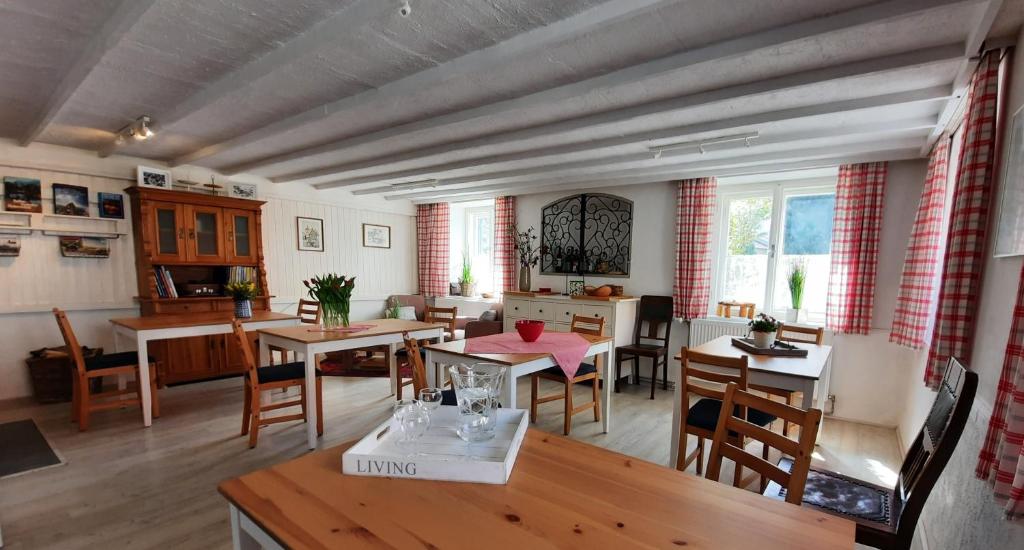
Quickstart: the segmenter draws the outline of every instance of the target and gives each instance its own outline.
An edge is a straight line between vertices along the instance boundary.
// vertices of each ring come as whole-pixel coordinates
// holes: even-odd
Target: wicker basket
[[[68,354],[65,346],[53,348],[44,348],[30,352],[31,356],[26,361],[30,374],[35,400],[40,403],[55,403],[72,401],[73,373],[74,369],[72,359]],[[83,355],[87,358],[103,354],[102,348],[94,349],[83,347]]]

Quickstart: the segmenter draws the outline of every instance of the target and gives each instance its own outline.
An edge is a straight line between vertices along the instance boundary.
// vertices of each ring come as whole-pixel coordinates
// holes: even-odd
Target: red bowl
[[[532,320],[519,320],[515,322],[515,327],[521,338],[526,342],[534,342],[540,337],[544,330],[544,321]]]

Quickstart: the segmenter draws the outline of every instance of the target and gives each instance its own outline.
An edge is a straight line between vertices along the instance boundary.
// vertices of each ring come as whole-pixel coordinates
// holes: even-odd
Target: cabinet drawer
[[[579,305],[578,307],[580,315],[588,317],[603,317],[609,322],[611,321],[612,313],[612,306],[596,305]]]
[[[505,301],[505,305],[503,314],[505,317],[518,318],[527,318],[530,313],[530,302],[525,300],[517,300],[511,299]]]
[[[560,332],[565,333],[570,332],[571,327],[569,324],[561,323],[545,323],[545,330],[549,331]]]
[[[554,313],[558,306],[557,304],[542,302],[531,302],[530,318],[535,320],[554,321]]]
[[[158,306],[161,313],[190,313],[214,311],[214,303],[209,300],[198,300],[194,302],[184,302],[180,301],[173,303],[162,303]],[[232,307],[233,310],[233,302]]]
[[[555,322],[562,323],[571,323],[574,316],[580,314],[580,311],[578,306],[574,304],[550,304],[554,313],[553,318]]]

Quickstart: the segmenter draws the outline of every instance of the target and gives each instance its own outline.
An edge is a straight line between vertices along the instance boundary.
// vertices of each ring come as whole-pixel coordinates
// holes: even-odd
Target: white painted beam
[[[1003,4],[1003,0],[986,0],[980,10],[979,17],[971,29],[965,44],[965,55],[972,56],[978,55]]]
[[[214,144],[174,159],[171,166],[192,163],[229,149],[238,147],[297,128],[373,100],[397,100],[408,96],[415,91],[435,86],[447,80],[495,66],[531,51],[541,51],[548,46],[573,36],[593,32],[628,17],[636,15],[666,2],[666,0],[611,0],[579,14],[521,34],[489,47],[474,51],[458,58],[400,79],[375,89],[351,96],[314,108],[220,143]],[[369,0],[363,3],[397,11],[397,5],[380,0]],[[366,17],[353,17],[349,24],[360,24]],[[198,99],[192,103],[198,106],[206,103]]]
[[[844,29],[897,17],[951,3],[959,3],[960,0],[890,0],[827,16],[778,27],[664,57],[591,78],[503,101],[407,123],[325,144],[241,163],[221,170],[229,174],[248,171],[284,162],[305,159],[414,132],[422,132],[481,118],[503,114],[545,105],[571,98],[579,97],[595,90],[606,89],[626,83],[634,83],[684,70],[693,66]],[[179,158],[175,162],[190,162],[201,158],[194,154]],[[261,138],[272,136],[283,130],[278,129],[261,133]],[[963,44],[957,46],[957,54],[962,56]],[[324,118],[323,110],[317,110],[317,118]],[[282,128],[291,129],[295,128],[282,121]],[[236,147],[241,141],[229,144]]]
[[[155,4],[156,0],[122,0],[112,11],[103,25],[89,41],[50,94],[44,106],[31,123],[27,131],[19,140],[22,147],[31,144],[49,125],[68,101],[109,51],[118,45],[122,39],[145,13]]]

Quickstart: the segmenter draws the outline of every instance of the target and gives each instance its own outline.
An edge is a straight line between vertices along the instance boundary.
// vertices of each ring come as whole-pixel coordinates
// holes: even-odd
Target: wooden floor
[[[95,414],[90,431],[82,434],[69,421],[69,404],[42,406],[23,403],[0,404],[0,422],[33,417],[68,464],[0,480],[0,523],[6,550],[48,548],[230,548],[230,536],[226,502],[215,492],[218,481],[305,454],[305,426],[301,423],[280,424],[262,430],[258,449],[250,450],[239,433],[242,407],[242,382],[236,378],[160,390],[161,416],[150,429],[143,429],[138,409],[107,411]],[[613,433],[603,435],[590,414],[575,417],[573,438],[662,464],[668,462],[672,405],[672,393],[660,390],[655,401],[648,400],[649,386],[629,386],[614,397]],[[815,460],[841,472],[891,486],[899,460],[895,431],[827,419]],[[360,437],[390,414],[392,399],[386,379],[325,378],[325,448]],[[562,430],[561,403],[542,404],[538,428],[558,433]],[[529,408],[528,378],[519,384],[519,408]],[[590,388],[578,388],[580,404]]]

